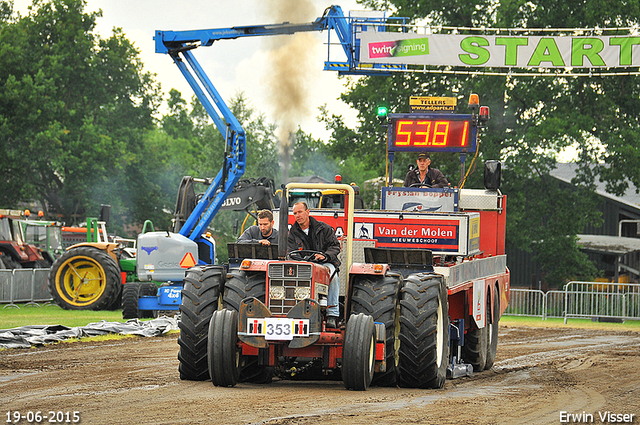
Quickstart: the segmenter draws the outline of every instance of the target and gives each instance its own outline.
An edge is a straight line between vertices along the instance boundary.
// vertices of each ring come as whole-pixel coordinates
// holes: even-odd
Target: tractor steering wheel
[[[417,187],[424,187],[431,188],[432,186],[428,184],[424,183],[415,183],[409,186],[412,188]]]
[[[296,251],[291,251],[288,255],[292,260],[297,261],[302,261],[321,262],[315,259],[315,254],[320,254],[326,257],[326,255],[320,251],[308,250],[298,250]]]

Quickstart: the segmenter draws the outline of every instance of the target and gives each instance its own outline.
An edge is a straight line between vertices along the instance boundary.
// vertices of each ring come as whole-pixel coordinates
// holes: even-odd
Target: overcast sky
[[[325,8],[333,4],[340,4],[346,16],[352,10],[362,10],[362,6],[356,4],[355,0],[343,0],[339,2],[312,0],[240,0],[233,2],[226,0],[191,0],[180,2],[165,0],[87,0],[87,11],[103,10],[103,17],[97,20],[97,29],[102,38],[107,38],[114,27],[122,28],[126,36],[140,51],[145,70],[156,74],[165,95],[172,88],[179,90],[188,102],[194,93],[169,56],[155,53],[153,35],[156,30],[181,30],[219,28],[247,25],[293,22],[310,22],[321,16]],[[298,65],[294,61],[290,61],[293,66],[290,72],[301,77],[305,104],[295,108],[291,119],[314,137],[327,140],[328,134],[321,123],[317,123],[318,107],[326,103],[332,112],[343,115],[348,125],[355,125],[356,113],[337,99],[343,90],[346,79],[338,79],[336,72],[322,71],[327,55],[327,32],[289,36],[267,37],[248,37],[217,42],[213,46],[198,48],[195,52],[196,57],[207,73],[217,89],[226,101],[243,91],[256,111],[264,114],[269,122],[277,122],[281,119],[275,111],[283,104],[274,101],[273,62],[269,52],[277,48],[277,43],[287,43],[289,39],[296,37],[307,37],[303,54],[307,56],[307,61]],[[15,0],[15,9],[25,15],[32,0]],[[334,56],[332,47],[332,58],[341,60],[344,56]],[[292,50],[284,46],[287,53]],[[337,39],[332,32],[332,40]],[[287,8],[292,3],[295,7]]]

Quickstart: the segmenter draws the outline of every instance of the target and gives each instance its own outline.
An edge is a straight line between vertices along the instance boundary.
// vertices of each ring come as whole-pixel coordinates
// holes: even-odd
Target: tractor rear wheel
[[[498,343],[499,319],[500,310],[499,297],[499,291],[496,286],[493,293],[493,319],[488,327],[489,327],[488,332],[487,350],[485,370],[489,369],[494,365]],[[487,318],[492,310],[489,304],[492,300],[488,299],[487,314]]]
[[[369,386],[373,378],[375,363],[375,351],[376,345],[374,320],[371,316],[360,313],[350,316],[346,326],[343,349],[342,360],[342,377],[345,388],[360,391],[366,390]]]
[[[208,335],[209,325],[213,313],[217,310],[221,286],[224,281],[225,269],[221,266],[200,266],[189,269],[186,275],[182,292],[182,302],[180,306],[181,319],[179,323],[180,334],[178,338],[179,350],[178,354],[180,378],[184,380],[190,380],[201,381],[209,379],[207,357]]]
[[[235,386],[238,381],[239,375],[240,353],[238,346],[238,338],[237,334],[238,326],[238,313],[235,311],[224,309],[213,312],[208,331],[208,369],[213,385],[218,386],[231,387]]]
[[[420,388],[442,388],[445,382],[449,356],[448,309],[448,303],[446,286],[441,278],[422,273],[409,276],[405,281],[400,298],[400,312],[399,385],[403,387]]]
[[[401,276],[396,274],[391,274],[384,276],[359,275],[354,277],[351,301],[351,314],[363,313],[372,316],[374,322],[385,323],[385,341],[386,371],[374,373],[372,385],[383,386],[393,386],[397,385],[398,343],[397,336],[399,329],[399,293],[402,282]]]
[[[116,261],[105,251],[91,247],[82,246],[68,250],[56,260],[50,270],[48,280],[49,291],[57,304],[64,309],[75,310],[105,310],[118,301],[121,293],[121,283],[120,270]]]
[[[246,272],[239,270],[230,270],[228,274],[228,278],[225,284],[223,299],[223,308],[239,312],[240,305],[242,300],[248,297],[254,297],[264,303],[266,294],[266,275],[262,272]],[[273,368],[259,364],[259,356],[240,355],[240,367],[239,382],[268,383],[272,382],[273,372]]]

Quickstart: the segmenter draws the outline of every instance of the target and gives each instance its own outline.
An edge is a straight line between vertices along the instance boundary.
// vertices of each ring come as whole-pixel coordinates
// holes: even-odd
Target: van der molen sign
[[[361,33],[360,61],[367,63],[381,63],[481,67],[550,68],[620,68],[640,66],[640,36],[510,36],[456,35],[436,34],[432,35],[402,34],[369,31]]]

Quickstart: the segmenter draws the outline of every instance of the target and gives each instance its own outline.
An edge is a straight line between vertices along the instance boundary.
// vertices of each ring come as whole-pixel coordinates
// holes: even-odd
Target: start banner
[[[366,31],[361,33],[360,61],[364,63],[372,63],[480,67],[551,68],[620,68],[640,66],[640,36],[536,36],[520,35],[503,36],[436,34],[428,35]]]

